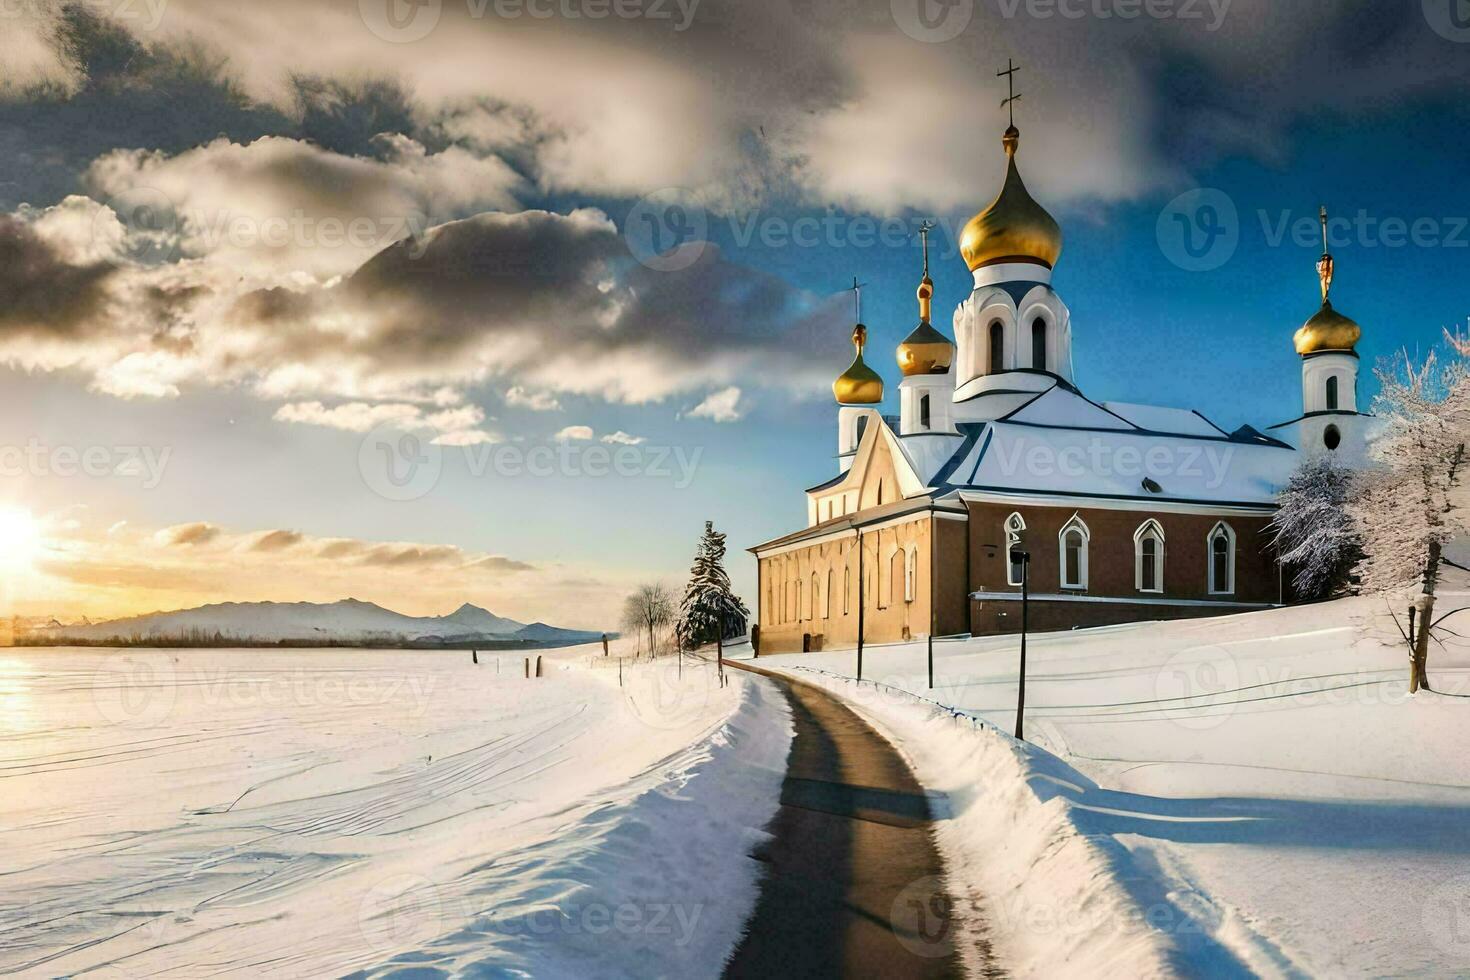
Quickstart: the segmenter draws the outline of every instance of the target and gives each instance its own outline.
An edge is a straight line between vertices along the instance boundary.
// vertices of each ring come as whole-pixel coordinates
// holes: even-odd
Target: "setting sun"
[[[19,572],[29,570],[40,549],[41,539],[38,524],[28,512],[14,507],[0,507],[0,574]]]

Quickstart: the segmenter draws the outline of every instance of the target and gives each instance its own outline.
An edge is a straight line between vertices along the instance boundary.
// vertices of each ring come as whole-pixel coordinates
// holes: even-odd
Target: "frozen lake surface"
[[[699,968],[724,956],[754,898],[755,865],[745,855],[775,804],[787,742],[784,708],[741,677],[721,688],[709,669],[662,663],[628,668],[624,686],[592,649],[547,654],[545,678],[525,680],[521,655],[432,652],[327,650],[9,650],[0,652],[0,965],[0,973],[51,976],[96,971],[113,976],[319,975],[418,968],[421,976],[513,970],[574,975],[596,956],[613,974]]]

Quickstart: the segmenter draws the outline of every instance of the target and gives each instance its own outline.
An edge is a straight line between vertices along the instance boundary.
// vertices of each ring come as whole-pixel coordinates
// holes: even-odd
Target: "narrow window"
[[[1232,527],[1222,522],[1211,531],[1209,541],[1209,591],[1213,594],[1230,594],[1234,593],[1235,537]]]
[[[832,615],[832,596],[835,572],[829,567],[827,574],[827,579],[826,588],[824,592],[823,611],[823,619],[830,619]]]
[[[851,580],[851,570],[848,566],[844,571],[843,610],[843,615],[846,616],[850,614]]]
[[[1164,537],[1162,529],[1156,520],[1148,520],[1135,533],[1136,571],[1136,589],[1142,592],[1163,592],[1164,558]]]
[[[802,583],[798,579],[794,584],[795,592],[793,613],[794,611],[794,619],[798,621],[802,618],[802,604],[803,596]]]
[[[1330,411],[1338,410],[1339,404],[1339,380],[1337,376],[1331,376],[1326,381],[1326,409]]]
[[[811,578],[811,586],[809,608],[809,619],[814,620],[817,618],[817,614],[819,598],[819,582],[818,575],[814,572]]]
[[[877,505],[882,506],[885,501],[885,484],[884,480],[880,478],[877,491]]]
[[[916,594],[917,562],[917,549],[912,547],[906,552],[905,573],[905,602],[910,603],[915,602]]]
[[[1047,350],[1046,323],[1043,318],[1037,318],[1032,324],[1032,360],[1034,369],[1047,370]]]
[[[919,404],[919,419],[920,427],[926,430],[930,428],[930,421],[931,417],[930,410],[930,395],[925,394],[920,397]]]
[[[1074,516],[1063,528],[1060,533],[1061,583],[1063,588],[1076,589],[1086,589],[1088,580],[1088,547],[1090,535],[1088,528],[1079,516]]]
[[[1000,321],[993,321],[989,329],[989,373],[996,373],[1004,370],[1004,327]]]
[[[856,438],[854,444],[854,451],[861,443],[864,435],[868,420],[867,415],[863,415],[858,418],[856,428]]]

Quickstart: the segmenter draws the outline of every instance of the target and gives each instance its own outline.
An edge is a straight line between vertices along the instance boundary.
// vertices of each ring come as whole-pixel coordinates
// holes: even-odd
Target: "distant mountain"
[[[467,603],[447,616],[425,617],[408,616],[371,603],[349,598],[329,604],[260,602],[212,604],[186,610],[156,613],[97,623],[63,626],[54,622],[45,632],[51,644],[63,639],[81,642],[129,641],[156,641],[237,642],[243,644],[328,644],[374,646],[485,645],[561,646],[598,640],[601,633],[562,629],[538,622],[529,626]]]

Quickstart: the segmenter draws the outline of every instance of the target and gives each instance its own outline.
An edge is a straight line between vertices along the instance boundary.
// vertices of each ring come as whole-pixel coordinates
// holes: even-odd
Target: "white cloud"
[[[571,425],[563,428],[555,434],[554,439],[561,441],[582,441],[591,440],[594,436],[594,431],[590,426],[582,425]]]
[[[712,393],[687,414],[691,417],[699,417],[708,418],[717,423],[732,423],[742,418],[744,413],[739,404],[742,392],[739,387],[731,386],[719,391]]]
[[[329,407],[318,401],[282,404],[273,417],[278,421],[327,427],[361,434],[384,424],[406,431],[430,430],[439,433],[431,442],[446,446],[466,446],[501,442],[501,436],[478,427],[485,421],[484,411],[477,406],[467,405],[427,414],[419,405],[404,403],[371,404],[362,402],[350,402]]]
[[[555,396],[547,392],[541,391],[532,392],[521,386],[513,386],[505,392],[505,400],[508,405],[540,412],[561,410],[561,404]]]
[[[613,433],[606,435],[601,438],[602,443],[631,446],[636,446],[645,443],[647,438],[640,436],[635,436],[620,430]]]

